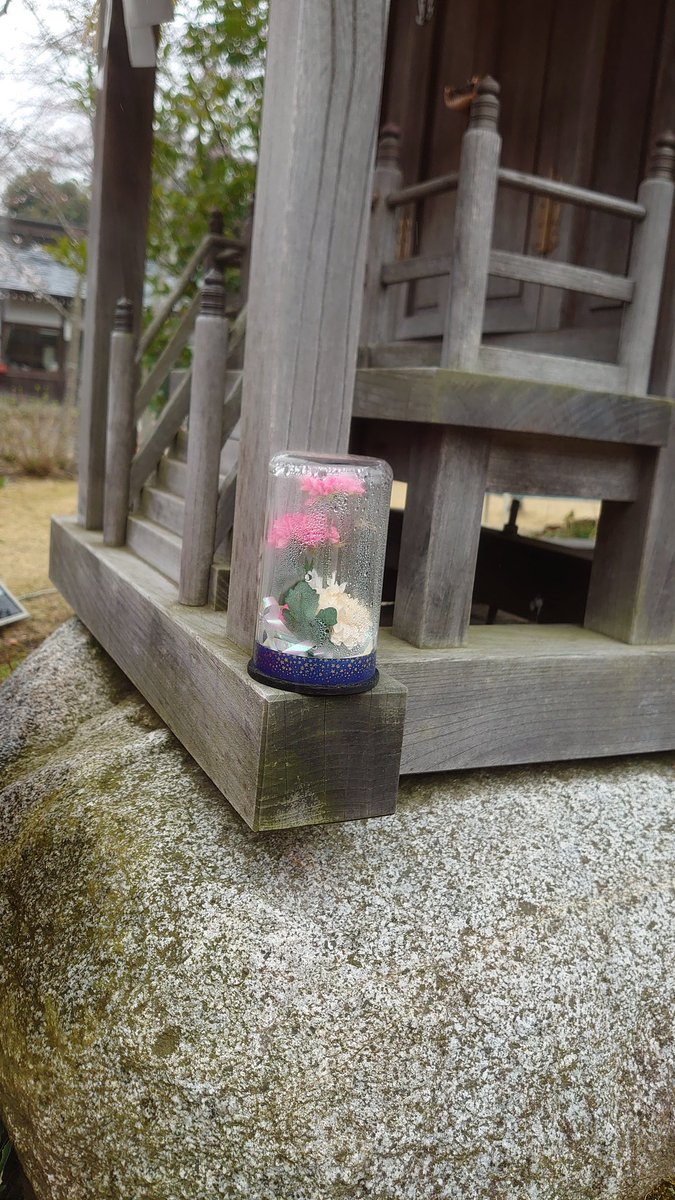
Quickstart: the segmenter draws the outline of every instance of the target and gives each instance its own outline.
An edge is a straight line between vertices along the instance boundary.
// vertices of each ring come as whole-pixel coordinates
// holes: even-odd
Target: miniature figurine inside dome
[[[377,681],[375,658],[392,478],[390,466],[377,459],[284,453],[272,458],[256,642],[249,670],[261,682],[310,693],[340,694],[369,690]]]

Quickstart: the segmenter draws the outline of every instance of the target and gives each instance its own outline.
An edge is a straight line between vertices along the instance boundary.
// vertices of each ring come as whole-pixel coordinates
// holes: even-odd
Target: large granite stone
[[[149,708],[76,622],[70,622],[30,657],[0,692],[2,714],[0,864],[0,1104],[40,1200],[181,1200],[439,1200],[636,1200],[673,1167],[675,1071],[674,775],[670,756],[407,779],[395,818],[253,836]]]

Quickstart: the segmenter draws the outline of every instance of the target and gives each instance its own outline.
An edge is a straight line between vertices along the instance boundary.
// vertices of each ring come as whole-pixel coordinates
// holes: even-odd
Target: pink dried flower
[[[277,518],[273,523],[268,535],[268,542],[277,549],[285,549],[292,541],[296,541],[309,548],[314,548],[326,542],[335,544],[339,542],[340,536],[338,529],[330,522],[324,513],[287,513]]]
[[[356,475],[349,473],[336,474],[323,476],[315,475],[306,475],[301,485],[301,489],[309,494],[313,498],[330,496],[338,493],[360,495],[364,494],[366,489],[363,483]]]

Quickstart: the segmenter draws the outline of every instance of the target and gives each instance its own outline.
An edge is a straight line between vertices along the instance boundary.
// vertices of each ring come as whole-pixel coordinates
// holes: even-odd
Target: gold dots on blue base
[[[253,657],[253,666],[260,674],[276,679],[282,684],[304,685],[319,688],[353,687],[365,684],[374,678],[376,669],[376,655],[374,651],[369,654],[341,659],[285,653],[273,650],[256,642]]]

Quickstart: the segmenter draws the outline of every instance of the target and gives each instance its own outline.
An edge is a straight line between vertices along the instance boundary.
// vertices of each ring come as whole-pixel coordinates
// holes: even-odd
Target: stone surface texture
[[[0,797],[0,1105],[40,1200],[494,1200],[637,1200],[673,1168],[675,1072],[674,780],[672,755],[447,775],[404,780],[396,817],[271,835],[251,834],[124,677],[75,621],[64,626],[24,663],[1,691]]]

